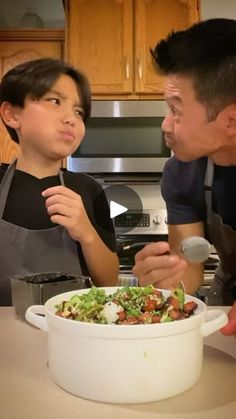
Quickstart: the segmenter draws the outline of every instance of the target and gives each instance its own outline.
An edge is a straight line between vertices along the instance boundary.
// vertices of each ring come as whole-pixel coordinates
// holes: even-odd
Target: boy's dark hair
[[[220,111],[232,103],[236,104],[236,20],[218,18],[202,21],[183,31],[173,32],[168,35],[166,39],[162,39],[151,52],[161,73],[168,75],[175,74],[192,78],[194,84],[194,88],[197,100],[204,104],[206,108],[209,120],[214,120]]]
[[[83,119],[84,123],[90,115],[91,109],[91,96],[90,85],[85,75],[81,72],[62,60],[50,58],[35,59],[37,60],[28,61],[18,65],[7,72],[3,77],[0,86],[0,106],[5,100],[14,106],[17,106],[23,108],[25,103],[25,99],[29,98],[36,101],[49,91],[54,84],[61,75],[68,75],[73,79],[77,86],[78,92],[81,99],[81,105],[84,111],[84,115]],[[6,127],[13,141],[19,143],[18,135],[15,130],[5,124]]]

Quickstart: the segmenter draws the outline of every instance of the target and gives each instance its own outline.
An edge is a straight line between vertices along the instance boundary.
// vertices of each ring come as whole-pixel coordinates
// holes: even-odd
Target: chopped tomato
[[[162,316],[156,315],[154,314],[152,317],[152,323],[160,323],[161,317]]]
[[[126,315],[125,311],[121,311],[118,313],[119,321],[122,322],[126,319]]]
[[[197,307],[197,306],[196,302],[192,301],[188,301],[190,302],[185,303],[183,309],[184,313],[188,314],[188,315],[192,314]]]
[[[178,299],[172,296],[169,296],[167,299],[167,303],[172,306],[173,306],[174,309],[179,310],[180,306]]]

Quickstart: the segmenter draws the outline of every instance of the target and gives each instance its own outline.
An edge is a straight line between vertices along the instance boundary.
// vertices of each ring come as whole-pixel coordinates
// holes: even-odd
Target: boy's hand
[[[63,226],[66,228],[72,239],[78,241],[82,244],[89,243],[93,238],[95,234],[95,231],[88,217],[83,204],[81,197],[76,193],[70,189],[61,185],[53,187],[47,189],[42,192],[42,196],[46,198],[45,204],[49,215],[52,222]]]

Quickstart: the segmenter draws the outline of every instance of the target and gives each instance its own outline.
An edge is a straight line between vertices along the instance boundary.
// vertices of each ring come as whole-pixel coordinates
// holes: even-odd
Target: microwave
[[[80,146],[67,160],[67,168],[72,171],[85,172],[91,174],[101,173],[108,174],[125,174],[129,173],[138,174],[142,173],[149,174],[162,173],[165,164],[171,155],[171,150],[166,146],[161,126],[167,111],[167,106],[165,102],[161,100],[135,101],[125,101],[93,101],[91,116],[86,123],[86,134]]]

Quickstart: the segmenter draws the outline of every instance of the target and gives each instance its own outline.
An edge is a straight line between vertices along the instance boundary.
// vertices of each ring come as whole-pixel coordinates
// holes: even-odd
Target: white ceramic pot
[[[201,373],[203,353],[203,337],[212,333],[224,326],[228,321],[227,316],[223,310],[207,310],[206,305],[201,301],[191,296],[186,296],[186,301],[196,301],[198,305],[195,314],[186,319],[168,323],[132,325],[108,325],[85,323],[61,318],[55,314],[55,305],[69,298],[73,295],[89,291],[85,289],[57,295],[46,302],[44,306],[30,306],[26,312],[26,320],[41,329],[48,332],[49,367],[54,380],[60,387],[80,397],[97,401],[115,403],[141,403],[155,401],[174,396],[192,387],[198,380]],[[109,293],[114,292],[117,288],[104,288]],[[161,290],[165,296],[169,295],[169,291]]]

